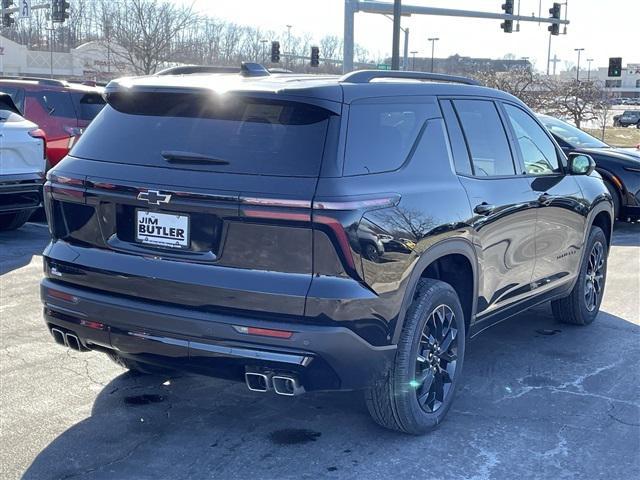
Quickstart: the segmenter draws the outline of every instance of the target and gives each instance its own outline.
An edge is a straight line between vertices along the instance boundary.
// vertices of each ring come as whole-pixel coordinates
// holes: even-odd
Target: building
[[[522,68],[531,69],[532,65],[527,59],[502,59],[480,58],[461,56],[456,54],[445,58],[433,58],[433,71],[436,73],[442,73],[467,76],[483,71],[505,72],[515,68]],[[431,57],[411,57],[407,60],[409,69],[419,71],[431,72]],[[391,59],[387,59],[384,63],[391,63]]]
[[[614,98],[640,98],[640,63],[633,64],[629,63],[622,71],[620,77],[608,77],[608,67],[601,67],[591,70],[580,68],[580,80],[589,80],[601,83],[606,91]],[[567,79],[576,78],[576,69],[568,70],[560,73],[561,78]]]
[[[9,76],[31,76],[61,78],[75,80],[107,81],[113,78],[135,74],[127,63],[122,61],[122,48],[117,45],[107,45],[101,42],[88,42],[68,52],[54,52],[29,49],[0,35],[0,75]]]

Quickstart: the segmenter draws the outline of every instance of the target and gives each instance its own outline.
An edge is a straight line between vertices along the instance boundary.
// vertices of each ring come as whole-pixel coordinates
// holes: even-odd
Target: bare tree
[[[297,56],[304,57],[287,63],[289,68],[298,72],[310,71],[328,73],[339,73],[340,67],[338,63],[322,62],[320,67],[309,67],[310,45],[319,45],[321,58],[340,58],[342,40],[335,36],[326,36],[317,44],[309,34],[291,35],[290,39],[287,31],[279,34],[210,17],[196,15],[191,9],[179,6],[171,0],[69,0],[71,5],[70,18],[62,24],[56,25],[52,36],[48,30],[49,23],[47,10],[33,10],[31,18],[18,21],[13,28],[2,30],[2,35],[34,50],[52,49],[67,52],[87,42],[97,41],[107,57],[104,63],[112,66],[118,64],[118,69],[106,68],[102,74],[114,76],[126,73],[145,74],[152,73],[166,64],[180,63],[214,65],[236,65],[243,61],[262,61],[266,45],[260,40],[279,40],[282,48]],[[356,46],[356,61],[365,62],[373,58],[371,53],[364,47]],[[49,41],[53,35],[53,44]]]
[[[532,71],[532,69],[523,67],[515,67],[505,72],[485,71],[478,72],[475,76],[480,82],[486,86],[504,91],[517,97],[532,108],[544,110],[551,101],[553,87],[546,77]]]
[[[606,98],[603,94],[603,90],[595,82],[587,81],[566,80],[554,82],[553,95],[554,100],[549,109],[550,113],[572,120],[576,127],[580,128],[583,122],[588,121],[597,120],[599,112],[606,103]]]
[[[170,61],[175,54],[181,50],[181,46],[175,44],[174,39],[179,32],[197,21],[197,17],[191,8],[179,7],[166,2],[160,3],[156,0],[128,0],[125,4],[121,2],[115,2],[118,6],[112,22],[113,35],[114,41],[122,48],[113,50],[114,54],[129,64],[137,74],[149,74],[155,72],[162,63]]]

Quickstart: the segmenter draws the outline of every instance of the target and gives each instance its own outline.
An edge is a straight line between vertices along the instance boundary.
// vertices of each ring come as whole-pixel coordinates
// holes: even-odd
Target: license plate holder
[[[159,247],[184,250],[190,248],[190,216],[183,214],[164,213],[141,209],[136,209],[135,213],[136,217],[135,222],[135,240],[139,243]]]

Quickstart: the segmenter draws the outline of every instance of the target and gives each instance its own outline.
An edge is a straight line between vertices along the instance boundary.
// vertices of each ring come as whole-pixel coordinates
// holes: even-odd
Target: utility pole
[[[590,81],[590,79],[591,63],[592,63],[594,59],[590,58],[587,59],[588,65],[588,81]]]
[[[434,58],[435,46],[435,42],[439,40],[438,36],[433,38],[428,38],[428,41],[432,42],[431,43],[431,66],[430,70],[432,74],[434,71]]]
[[[292,25],[286,25],[287,29],[288,29],[287,46],[287,56],[286,67],[288,70],[290,66],[289,62],[291,61],[289,59],[292,54],[291,49],[291,31]]]
[[[392,57],[391,70],[399,70],[400,37],[401,17],[401,0],[394,0],[393,11],[393,28],[392,51]]]
[[[580,60],[581,52],[584,51],[584,48],[575,48],[574,51],[576,51],[578,53],[577,62],[577,69],[576,78],[577,82],[579,82],[580,64]]]
[[[266,62],[266,44],[267,44],[269,40],[267,39],[261,39],[260,41],[262,44],[262,64],[265,64]]]
[[[551,59],[551,45],[552,35],[550,31],[549,35],[548,48],[547,67],[547,76],[549,76],[550,65]],[[554,76],[555,74],[555,62],[554,64]]]
[[[412,70],[415,71],[415,57],[418,52],[419,51],[412,51],[410,52],[412,55]]]

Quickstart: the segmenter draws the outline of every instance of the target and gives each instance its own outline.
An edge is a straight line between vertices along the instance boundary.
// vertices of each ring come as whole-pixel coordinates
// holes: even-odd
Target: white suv
[[[44,132],[39,129],[37,125],[23,118],[9,95],[0,92],[0,231],[16,229],[23,225],[41,204],[42,190],[46,165]]]

